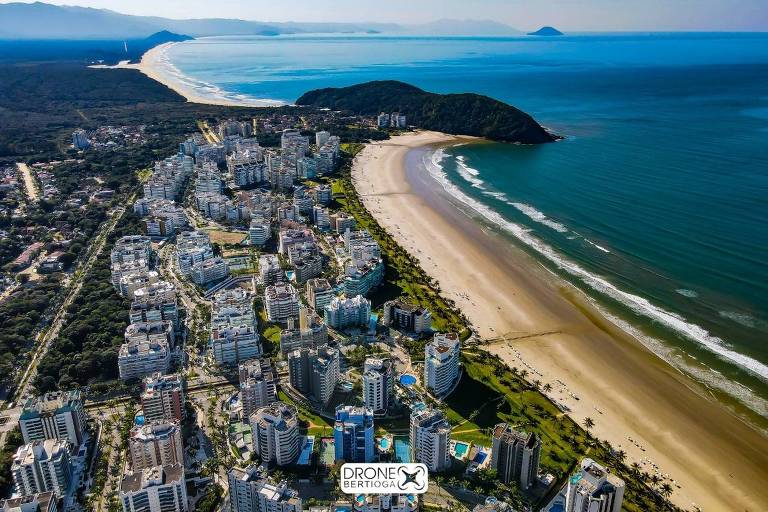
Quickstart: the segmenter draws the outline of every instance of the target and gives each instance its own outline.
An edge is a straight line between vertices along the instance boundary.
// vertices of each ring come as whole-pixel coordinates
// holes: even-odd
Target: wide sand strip
[[[426,271],[439,282],[445,296],[455,300],[484,338],[502,338],[487,349],[500,355],[509,365],[528,370],[530,377],[552,385],[551,398],[570,407],[572,417],[581,423],[587,416],[595,420],[594,434],[627,452],[629,462],[642,462],[643,472],[668,474],[678,486],[672,499],[683,508],[693,509],[693,503],[708,511],[768,511],[768,439],[732,414],[726,407],[703,394],[699,386],[645,349],[641,344],[603,317],[581,294],[549,273],[528,255],[461,212],[439,190],[440,184],[422,176],[410,183],[406,169],[406,156],[418,147],[453,144],[465,140],[433,132],[419,132],[368,145],[356,158],[352,179],[367,208],[384,228],[418,259]]]

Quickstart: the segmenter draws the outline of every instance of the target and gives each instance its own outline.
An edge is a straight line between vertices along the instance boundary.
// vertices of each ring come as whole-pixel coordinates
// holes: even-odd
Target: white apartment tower
[[[280,402],[276,402],[270,405],[260,408],[249,418],[253,437],[254,450],[260,457],[263,463],[270,465],[284,466],[293,463],[298,456],[300,451],[297,410],[293,406]]]
[[[460,341],[457,333],[436,333],[432,342],[425,344],[424,381],[425,386],[439,397],[450,391],[459,376],[460,352]]]
[[[181,427],[178,421],[167,423],[149,423],[139,426],[135,426],[130,432],[128,442],[132,470],[136,471],[157,466],[166,466],[175,464],[184,465]]]
[[[440,410],[427,408],[413,411],[410,420],[410,442],[413,461],[425,464],[430,472],[440,472],[450,467],[450,438],[451,426]]]
[[[365,407],[372,410],[375,414],[386,413],[391,403],[393,395],[394,372],[391,360],[386,358],[367,358],[364,363],[363,380],[363,398]]]
[[[123,512],[184,512],[188,510],[185,478],[183,465],[159,466],[126,473],[120,483],[119,499],[122,505]]]

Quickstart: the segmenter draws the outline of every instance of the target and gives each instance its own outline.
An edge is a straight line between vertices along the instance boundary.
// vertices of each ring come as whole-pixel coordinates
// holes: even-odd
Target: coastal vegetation
[[[551,142],[559,138],[548,132],[529,115],[507,104],[489,97],[471,93],[457,94],[438,94],[427,92],[414,86],[398,81],[373,81],[348,87],[318,89],[306,93],[297,100],[297,104],[346,111],[359,115],[376,115],[381,112],[398,112],[405,115],[408,123],[417,127],[451,134],[483,137],[493,140],[531,144]]]
[[[375,306],[381,306],[385,301],[404,295],[411,302],[426,308],[432,313],[433,327],[437,330],[458,332],[463,339],[469,338],[470,333],[466,320],[450,300],[443,298],[440,294],[440,285],[421,268],[416,258],[411,255],[383,228],[377,222],[362,203],[351,181],[351,166],[354,155],[362,149],[362,144],[344,145],[344,159],[338,177],[333,180],[332,188],[335,200],[343,210],[354,216],[358,226],[369,231],[380,245],[386,269],[384,283],[372,298]],[[423,341],[406,342],[410,351],[414,354],[423,355]]]

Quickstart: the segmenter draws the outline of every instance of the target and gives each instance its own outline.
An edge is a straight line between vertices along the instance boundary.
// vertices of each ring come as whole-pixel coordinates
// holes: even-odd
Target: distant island
[[[549,26],[545,26],[534,32],[529,33],[526,35],[539,36],[560,36],[565,34],[553,27]]]
[[[498,141],[532,144],[551,142],[561,138],[550,133],[540,125],[528,114],[512,106],[486,96],[471,93],[455,94],[434,94],[400,81],[373,81],[342,88],[324,88],[307,92],[296,101],[297,105],[311,106],[350,112],[359,115],[375,115],[381,112],[398,112],[405,115],[409,124],[417,127],[451,134],[476,136]]]

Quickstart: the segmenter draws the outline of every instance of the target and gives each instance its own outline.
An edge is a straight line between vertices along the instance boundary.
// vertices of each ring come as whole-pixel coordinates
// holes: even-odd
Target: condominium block
[[[131,323],[167,321],[171,323],[176,331],[179,327],[178,302],[175,286],[171,283],[167,281],[159,281],[134,291],[129,317]]]
[[[250,416],[250,425],[252,430],[254,450],[264,464],[282,466],[292,464],[298,456],[300,449],[297,411],[295,407],[281,402],[276,402],[260,408]]]
[[[260,359],[253,359],[244,363],[239,366],[239,378],[240,400],[242,407],[242,415],[243,419],[248,419],[257,409],[269,405],[275,401],[277,396],[276,386],[277,382],[277,375],[272,367],[270,358],[262,358]]]
[[[19,425],[25,444],[36,440],[55,439],[63,441],[68,441],[75,446],[82,444],[84,438],[86,426],[86,418],[83,405],[84,398],[81,390],[77,389],[69,391],[52,392],[41,396],[28,398],[21,403],[21,412],[19,418]]]
[[[266,286],[273,285],[279,282],[283,281],[283,271],[280,266],[279,259],[274,254],[266,254],[259,257],[259,277],[262,284]]]
[[[283,354],[286,354],[300,348],[309,348],[313,349],[319,346],[324,345],[328,342],[328,332],[327,327],[319,316],[315,312],[300,306],[299,321],[297,322],[293,319],[289,319],[287,328],[282,330],[280,334],[280,349]]]
[[[443,395],[452,389],[460,375],[460,341],[457,333],[437,333],[431,342],[425,344],[424,383],[426,387],[439,397]]]
[[[336,329],[342,329],[367,325],[370,319],[371,309],[371,302],[360,295],[351,298],[341,297],[334,297],[324,310],[325,322],[329,327]]]
[[[185,477],[183,465],[175,464],[164,466],[158,466],[135,471],[130,471],[125,474],[121,482],[118,497],[122,505],[123,512],[186,512],[188,509]]]
[[[625,483],[621,478],[611,473],[604,467],[588,457],[581,461],[579,471],[570,477],[567,484],[565,512],[620,512],[625,490]]]
[[[120,379],[124,381],[135,379],[151,375],[157,372],[165,373],[169,370],[171,362],[171,351],[167,341],[140,341],[138,342],[129,342],[121,345],[118,355],[118,363]]]
[[[180,423],[176,421],[165,423],[159,423],[151,422],[131,429],[128,439],[128,449],[131,461],[131,466],[134,471],[159,466],[176,465],[184,465],[182,435]]]
[[[288,487],[286,482],[282,481],[277,484],[271,483],[259,466],[253,465],[244,469],[235,467],[228,472],[228,485],[230,497],[230,512],[302,512],[303,508],[301,499],[296,491]]]
[[[309,305],[316,311],[324,314],[325,307],[329,305],[335,296],[335,292],[327,279],[321,279],[315,278],[307,281],[306,286],[306,294]]]
[[[370,357],[365,359],[363,370],[363,399],[365,407],[372,410],[375,413],[385,413],[391,404],[393,399],[394,379],[394,368],[391,360],[387,358]]]
[[[55,494],[51,492],[45,492],[12,498],[5,500],[0,505],[0,511],[5,512],[57,512],[57,499]]]
[[[290,284],[278,283],[278,284],[267,286],[264,293],[264,301],[268,319],[272,322],[286,324],[290,318],[298,318],[299,310],[299,298],[298,293],[294,287]]]
[[[339,351],[327,345],[323,345],[315,349],[301,348],[288,354],[289,381],[293,388],[307,396],[311,396],[317,401],[323,404],[327,403],[332,396],[339,379],[339,372],[340,360]]]
[[[225,259],[219,257],[215,257],[194,264],[192,268],[191,275],[193,282],[201,286],[207,285],[213,282],[221,280],[229,276],[229,269]]]
[[[383,309],[383,325],[407,332],[420,334],[431,330],[431,314],[427,309],[399,300],[385,302]]]
[[[528,489],[536,483],[538,474],[541,446],[541,441],[535,433],[527,433],[515,430],[512,426],[506,423],[501,423],[494,426],[492,444],[491,467],[496,470],[499,478],[503,482],[508,484],[514,482],[523,490]]]
[[[182,421],[185,416],[185,397],[183,380],[179,374],[162,375],[158,372],[144,379],[144,390],[140,397],[144,416],[147,422],[163,422]]]
[[[334,429],[335,460],[349,462],[372,462],[374,458],[374,419],[372,410],[362,407],[348,406],[339,406],[336,410]]]
[[[32,495],[44,492],[52,492],[59,498],[64,497],[69,491],[72,481],[72,467],[69,454],[69,442],[52,439],[37,440],[19,447],[12,460],[11,473],[13,479],[15,492],[22,496]]]
[[[177,236],[176,242],[177,264],[181,273],[187,275],[191,273],[194,265],[203,261],[214,258],[213,248],[210,243],[210,239],[207,233],[200,231],[189,231],[180,233]]]
[[[413,461],[425,464],[430,472],[439,472],[450,468],[450,441],[451,425],[439,409],[426,408],[412,412],[410,420],[410,442]]]

